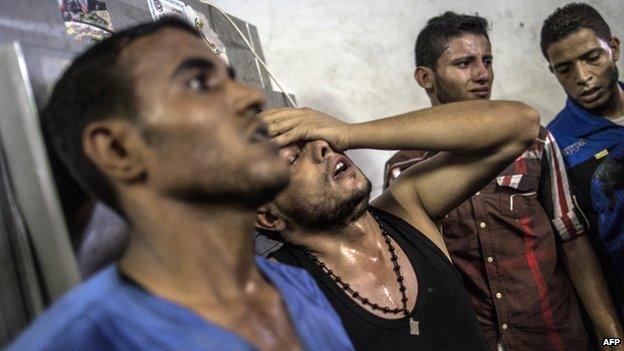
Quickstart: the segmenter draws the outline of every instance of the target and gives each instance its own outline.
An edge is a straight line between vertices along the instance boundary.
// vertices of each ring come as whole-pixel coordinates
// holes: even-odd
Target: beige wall
[[[429,18],[450,9],[460,13],[479,13],[491,22],[491,40],[493,45],[495,80],[492,98],[521,100],[537,108],[542,113],[542,123],[548,123],[562,106],[565,96],[548,70],[539,48],[539,34],[542,22],[556,8],[570,2],[561,0],[549,1],[530,0],[480,1],[391,0],[387,1],[291,0],[213,0],[214,4],[250,23],[257,25],[268,63],[287,91],[296,94],[300,106],[309,106],[335,115],[347,121],[363,121],[428,106],[428,98],[412,79],[413,65],[413,46],[417,34]],[[383,164],[392,152],[363,150],[349,153],[373,182],[375,195],[381,191]],[[620,0],[589,1],[606,19],[615,35],[624,36],[624,2]]]

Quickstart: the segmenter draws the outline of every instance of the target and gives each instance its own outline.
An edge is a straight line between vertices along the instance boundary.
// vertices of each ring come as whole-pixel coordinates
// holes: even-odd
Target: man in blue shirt
[[[575,3],[556,10],[543,24],[541,35],[541,49],[549,64],[550,69],[566,92],[568,97],[565,107],[548,126],[563,151],[572,187],[577,194],[580,206],[586,213],[592,229],[588,234],[601,258],[605,274],[620,315],[621,320],[624,315],[624,117],[624,84],[618,82],[618,70],[616,64],[620,54],[619,39],[612,35],[608,25],[597,11],[587,4]]]
[[[267,135],[266,126],[255,116],[263,104],[262,93],[235,82],[227,65],[208,49],[198,32],[183,21],[168,18],[156,22],[139,25],[120,32],[92,47],[76,59],[58,82],[42,115],[43,123],[60,158],[68,169],[84,187],[124,217],[129,224],[131,232],[128,245],[119,262],[100,273],[64,297],[38,319],[9,349],[14,350],[299,350],[351,350],[352,346],[337,316],[311,278],[303,271],[254,257],[252,238],[256,209],[288,184],[290,171]]]

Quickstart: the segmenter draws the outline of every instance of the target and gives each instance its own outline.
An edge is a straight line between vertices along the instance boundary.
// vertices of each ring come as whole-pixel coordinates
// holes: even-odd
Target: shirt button
[[[479,191],[474,195],[480,195],[480,191]]]
[[[504,330],[508,329],[508,325],[504,323],[501,325],[502,330]]]
[[[480,222],[479,226],[481,227],[479,228],[485,228],[486,227],[486,223],[484,222]]]
[[[487,262],[489,263],[493,262],[494,258],[493,260],[493,257],[490,256],[486,258]]]
[[[500,292],[495,294],[496,298],[501,299],[502,298],[502,294]]]

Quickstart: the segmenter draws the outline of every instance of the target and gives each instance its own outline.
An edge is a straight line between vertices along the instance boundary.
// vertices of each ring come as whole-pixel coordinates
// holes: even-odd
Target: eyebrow
[[[556,69],[558,67],[570,64],[573,61],[580,58],[581,59],[583,59],[587,57],[598,50],[602,49],[600,48],[602,47],[594,47],[584,53],[573,59],[572,60],[564,61],[557,63],[553,66]]]
[[[476,55],[465,55],[467,56],[462,56],[452,59],[451,62],[456,63],[456,62],[460,62],[466,60],[475,60],[479,57]],[[480,58],[485,58],[492,59],[494,55],[490,54],[485,54],[487,55],[484,55]]]
[[[477,57],[474,55],[465,55],[467,56],[462,56],[455,58],[450,61],[453,63],[458,63],[467,60],[471,60],[471,61],[476,59]]]
[[[215,68],[215,64],[211,61],[204,58],[191,58],[182,62],[177,68],[174,72],[171,77],[172,80],[181,74],[187,71],[192,70],[202,70],[208,72],[212,72]]]

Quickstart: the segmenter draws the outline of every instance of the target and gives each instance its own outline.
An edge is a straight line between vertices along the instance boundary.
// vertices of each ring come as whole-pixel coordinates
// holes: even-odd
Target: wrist
[[[362,138],[363,132],[362,123],[349,123],[345,122],[341,127],[339,131],[341,138],[344,143],[344,149],[354,149],[363,147],[362,143],[363,137]]]

